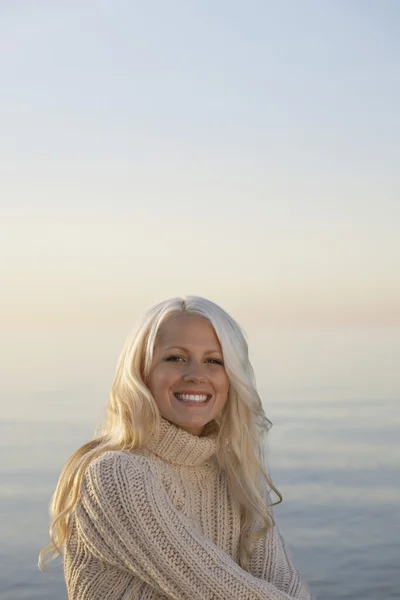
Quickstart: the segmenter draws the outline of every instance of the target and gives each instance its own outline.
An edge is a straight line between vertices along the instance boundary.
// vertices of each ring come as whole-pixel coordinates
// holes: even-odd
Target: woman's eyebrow
[[[169,347],[162,349],[165,351],[173,349],[177,349],[182,350],[186,352],[190,352],[191,351],[187,348],[183,346],[169,346]],[[218,349],[211,349],[213,350],[208,350],[203,353],[205,354],[217,353],[221,354],[221,351]]]

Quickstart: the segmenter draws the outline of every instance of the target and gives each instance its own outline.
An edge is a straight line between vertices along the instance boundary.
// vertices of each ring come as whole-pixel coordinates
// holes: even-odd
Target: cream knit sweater
[[[228,494],[225,473],[218,468],[215,455],[218,424],[209,423],[202,437],[192,435],[162,418],[160,440],[152,439],[149,448],[130,452],[108,451],[92,462],[85,471],[80,499],[72,515],[72,531],[64,555],[64,573],[70,600],[268,600],[311,600],[309,590],[291,563],[277,527],[272,528],[265,539],[258,540],[248,572],[238,566],[240,515],[238,502]]]

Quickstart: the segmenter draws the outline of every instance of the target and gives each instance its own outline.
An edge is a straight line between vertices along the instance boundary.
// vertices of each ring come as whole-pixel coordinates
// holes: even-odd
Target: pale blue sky
[[[0,13],[1,114],[0,191],[2,214],[3,352],[8,356],[28,334],[37,365],[57,344],[53,331],[63,332],[70,348],[79,343],[73,332],[96,331],[118,342],[148,306],[166,297],[199,293],[221,304],[248,329],[255,331],[268,325],[391,326],[400,323],[400,174],[400,7],[397,1],[172,1],[74,1],[62,2],[36,1],[1,4]]]

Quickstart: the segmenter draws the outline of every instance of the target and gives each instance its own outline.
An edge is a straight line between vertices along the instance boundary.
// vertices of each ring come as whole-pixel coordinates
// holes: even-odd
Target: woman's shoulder
[[[90,479],[113,480],[118,480],[119,476],[128,470],[132,470],[138,472],[148,472],[151,470],[150,459],[139,451],[107,450],[91,460],[87,466],[84,473],[84,479]]]
[[[125,464],[145,464],[149,463],[149,457],[140,449],[138,450],[108,450],[104,451],[90,462],[89,465],[103,466]]]

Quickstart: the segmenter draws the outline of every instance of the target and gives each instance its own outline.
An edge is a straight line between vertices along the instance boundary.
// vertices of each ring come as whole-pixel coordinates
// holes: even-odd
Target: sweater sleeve
[[[292,598],[299,600],[311,600],[311,595],[307,585],[293,565],[285,544],[277,525],[275,524],[268,532],[266,536],[257,541],[256,545],[251,557],[249,568],[249,572],[255,576],[267,580],[271,583],[278,589],[283,591]]]
[[[175,600],[291,600],[292,596],[280,590],[271,583],[256,577],[244,570],[221,549],[205,536],[198,532],[188,518],[174,505],[157,476],[152,472],[147,458],[138,454],[108,451],[87,466],[83,479],[80,498],[75,508],[75,521],[79,535],[90,552],[101,560],[138,577],[157,592]]]

